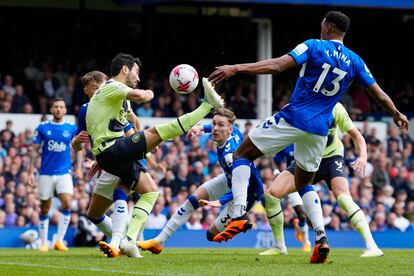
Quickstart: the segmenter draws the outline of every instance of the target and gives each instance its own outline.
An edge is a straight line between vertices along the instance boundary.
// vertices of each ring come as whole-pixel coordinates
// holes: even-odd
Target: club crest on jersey
[[[134,134],[132,137],[132,142],[134,143],[138,143],[140,140],[140,134]]]
[[[50,131],[49,129],[46,133],[46,135],[52,135],[51,129]]]
[[[63,137],[68,138],[70,135],[69,131],[66,130],[62,133]]]

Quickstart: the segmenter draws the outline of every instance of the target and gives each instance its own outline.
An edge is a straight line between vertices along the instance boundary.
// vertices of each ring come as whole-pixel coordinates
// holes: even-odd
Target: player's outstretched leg
[[[221,107],[224,105],[224,101],[217,93],[214,89],[209,81],[204,77],[202,81],[203,83],[205,96],[204,100],[198,108],[190,113],[185,114],[173,121],[165,124],[157,125],[155,127],[162,141],[164,141],[181,135],[188,131],[190,128],[196,124],[213,110],[213,109]]]
[[[312,185],[309,185],[299,191],[298,191],[302,198],[307,216],[311,222],[315,232],[315,246],[310,261],[312,263],[325,263],[327,259],[330,250],[327,238],[323,221],[322,208],[321,210],[320,199],[318,195],[314,189]]]
[[[360,257],[379,257],[384,255],[381,249],[379,249],[373,238],[372,234],[367,223],[365,215],[358,205],[354,202],[351,196],[346,194],[340,194],[337,199],[340,207],[347,213],[349,220],[353,226],[359,233],[363,238],[365,242],[366,248],[365,252]]]
[[[137,244],[142,250],[146,250],[151,252],[154,254],[159,254],[163,250],[164,244],[177,230],[180,227],[184,224],[199,206],[198,200],[197,196],[193,194],[189,196],[185,202],[177,209],[171,218],[165,226],[161,232],[156,238],[144,241],[137,242]]]
[[[267,193],[264,193],[265,207],[266,215],[270,224],[272,231],[274,237],[275,243],[274,247],[260,253],[259,255],[287,255],[287,249],[285,243],[283,229],[284,218],[283,217],[283,211],[281,207],[280,200],[273,196]]]

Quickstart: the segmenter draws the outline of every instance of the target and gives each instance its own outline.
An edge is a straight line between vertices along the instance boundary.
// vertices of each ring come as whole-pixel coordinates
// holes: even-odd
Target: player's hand
[[[208,206],[216,208],[220,208],[222,206],[219,200],[211,201],[206,200],[202,199],[201,198],[198,202],[201,207],[206,206]]]
[[[363,157],[360,157],[351,165],[355,172],[360,176],[364,176],[366,164],[367,162],[367,158]]]
[[[399,112],[398,112],[393,116],[393,120],[395,124],[399,127],[400,131],[408,131],[409,125],[409,121],[405,115]]]
[[[191,140],[193,140],[200,136],[202,132],[202,126],[196,125],[189,129],[186,135],[186,139]]]
[[[77,136],[76,134],[75,138],[78,143],[89,143],[90,141],[89,135],[86,131],[81,131]]]
[[[89,170],[87,176],[87,181],[90,181],[94,175],[98,172],[100,173],[101,169],[102,170],[99,166],[97,162],[94,162],[90,169]]]
[[[237,67],[234,65],[222,65],[224,66],[215,67],[215,71],[212,72],[208,78],[208,80],[212,82],[213,83],[220,83],[220,82],[229,78],[233,76],[237,73]]]

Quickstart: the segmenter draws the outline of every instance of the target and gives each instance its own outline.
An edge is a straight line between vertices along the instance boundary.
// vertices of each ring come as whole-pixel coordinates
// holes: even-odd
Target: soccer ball
[[[187,64],[180,64],[172,69],[169,78],[169,82],[172,88],[178,93],[182,94],[186,94],[190,93],[197,87],[199,80],[198,74],[196,70],[191,66]]]

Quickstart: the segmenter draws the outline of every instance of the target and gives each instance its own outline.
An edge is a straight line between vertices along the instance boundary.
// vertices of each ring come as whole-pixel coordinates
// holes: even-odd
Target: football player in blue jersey
[[[51,99],[51,106],[50,110],[54,119],[41,123],[37,128],[33,138],[32,151],[30,157],[29,182],[30,186],[34,184],[34,165],[40,149],[42,150],[39,183],[39,189],[40,207],[41,211],[39,219],[39,230],[41,242],[39,250],[42,252],[48,252],[48,233],[49,219],[48,215],[51,205],[51,200],[55,192],[56,192],[61,202],[60,216],[58,224],[56,242],[54,245],[54,250],[67,251],[68,249],[63,242],[71,216],[71,204],[73,192],[73,185],[71,171],[72,164],[70,147],[71,141],[75,134],[76,128],[74,124],[65,121],[66,108],[64,100],[59,98]]]
[[[163,249],[164,244],[172,235],[176,230],[180,228],[199,207],[211,201],[220,199],[220,205],[226,205],[214,222],[209,228],[207,232],[207,240],[213,241],[214,236],[224,229],[231,217],[233,205],[231,189],[231,169],[233,161],[233,153],[241,143],[243,137],[239,130],[234,125],[236,118],[233,112],[224,108],[219,108],[214,112],[214,116],[212,120],[212,125],[196,126],[192,127],[188,132],[187,137],[196,137],[203,131],[208,133],[212,133],[212,138],[217,144],[217,153],[219,162],[224,172],[216,177],[207,181],[202,185],[191,195],[187,199],[176,211],[158,236],[150,240],[138,242],[138,246],[143,250],[148,250],[155,254],[159,254]],[[248,187],[247,202],[247,209],[250,209],[257,200],[260,200],[263,194],[263,186],[258,172],[253,163],[250,164],[251,174]]]
[[[327,140],[328,131],[333,121],[332,109],[345,92],[352,81],[359,80],[368,92],[381,107],[392,115],[395,123],[401,130],[407,130],[409,125],[407,117],[398,110],[391,99],[379,86],[368,68],[360,57],[344,45],[343,41],[350,24],[349,16],[337,11],[329,11],[321,23],[321,39],[310,39],[298,45],[290,52],[280,57],[251,63],[219,66],[209,77],[210,82],[218,83],[238,73],[251,74],[276,74],[301,65],[301,69],[290,101],[280,112],[268,118],[250,133],[234,154],[232,186],[235,204],[231,222],[227,225],[226,229],[215,237],[216,241],[226,240],[243,231],[250,223],[246,213],[246,195],[250,170],[249,163],[265,154],[275,154],[293,142],[295,149],[294,157],[297,165],[295,171],[295,184],[297,191],[301,194],[307,214],[315,230],[315,246],[311,262],[322,263],[326,261],[329,251],[329,247],[325,233],[322,229],[323,221],[311,214],[318,214],[314,210],[319,202],[316,197],[316,192],[310,190],[310,185],[319,166]]]

